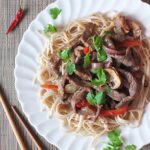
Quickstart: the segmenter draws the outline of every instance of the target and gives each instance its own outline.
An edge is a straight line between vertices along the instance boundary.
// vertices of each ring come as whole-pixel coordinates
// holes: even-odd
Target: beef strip
[[[115,51],[111,49],[104,47],[104,48],[106,51],[109,57],[113,58],[114,60],[115,58],[116,65],[114,66],[119,67],[120,67],[121,63],[122,64],[127,67],[130,67],[130,68],[132,71],[136,71],[140,69],[140,58],[136,52],[130,47],[123,51],[124,52],[126,52],[121,54],[117,53],[121,51],[116,51],[115,49]],[[126,69],[130,70],[128,68]]]
[[[140,60],[137,54],[138,53],[135,53],[130,47],[128,48],[127,48],[126,52],[126,56],[122,59],[119,60],[121,63],[128,67],[131,67],[133,71],[134,69],[135,71],[140,69],[139,63],[140,65]]]
[[[123,93],[121,93],[116,90],[111,90],[110,94],[109,92],[108,95],[109,97],[116,101],[120,101],[119,102],[124,98],[128,96],[127,95]]]
[[[75,74],[81,78],[81,79],[86,80],[91,80],[92,78],[92,77],[89,71],[85,69],[81,68],[77,66],[75,72]]]
[[[128,36],[135,38],[139,38],[141,36],[142,30],[139,24],[140,23],[138,23],[135,21],[128,19],[127,20],[124,16],[118,15],[115,19],[115,25],[114,32],[116,33],[115,38],[119,41],[121,41],[125,39],[126,38],[128,38]]]
[[[73,95],[70,101],[71,101],[71,105],[74,110],[76,110],[75,105],[77,103],[83,100],[88,92],[92,91],[91,90],[90,88],[79,88]]]
[[[124,78],[126,79],[129,84],[129,96],[124,97],[121,102],[116,105],[116,108],[120,107],[131,102],[135,97],[136,99],[136,97],[138,93],[138,84],[135,77],[129,72],[126,71],[122,69],[119,69],[119,71]]]
[[[57,55],[55,54],[51,54],[49,64],[51,71],[58,75],[60,75],[61,74],[60,69],[61,61]]]
[[[78,76],[74,74],[75,75],[67,75],[66,77],[69,82],[70,83],[74,85],[78,88],[84,87],[88,87],[89,86],[88,82],[81,80]]]

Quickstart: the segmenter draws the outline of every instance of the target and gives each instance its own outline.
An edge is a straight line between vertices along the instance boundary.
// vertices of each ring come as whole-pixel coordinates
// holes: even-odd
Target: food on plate
[[[37,74],[37,79],[40,86],[40,98],[43,104],[47,107],[49,112],[59,118],[70,131],[91,135],[95,137],[102,135],[121,125],[133,126],[134,127],[139,125],[147,102],[147,97],[150,86],[149,80],[150,74],[150,47],[148,38],[144,36],[142,26],[136,21],[131,18],[119,14],[111,18],[104,14],[98,12],[87,17],[75,21],[71,23],[61,31],[51,33],[49,38],[47,39],[45,48],[43,50],[39,58],[39,68]],[[49,30],[56,31],[55,27],[49,26],[45,33],[48,34]]]

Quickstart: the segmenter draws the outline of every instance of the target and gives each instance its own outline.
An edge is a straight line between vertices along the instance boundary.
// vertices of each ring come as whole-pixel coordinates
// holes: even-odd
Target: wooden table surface
[[[0,16],[1,14],[0,21],[0,84],[3,88],[5,92],[10,103],[17,106],[21,112],[21,108],[19,103],[17,99],[14,84],[14,74],[13,74],[15,63],[15,57],[17,52],[17,48],[20,41],[24,32],[27,28],[30,22],[35,18],[38,13],[42,10],[49,4],[55,0],[24,0],[24,4],[23,5],[26,11],[24,16],[23,19],[20,24],[13,32],[8,35],[5,35],[6,28],[7,28],[10,22],[15,15],[15,13],[17,10],[19,6],[18,5],[18,0],[0,0]],[[0,104],[0,150],[19,150],[19,147],[13,134],[6,117]],[[34,145],[25,131],[18,123],[18,128],[21,132],[28,145],[28,150],[34,150],[36,149]],[[40,136],[37,133],[37,135],[43,143],[45,146],[44,150],[48,149],[49,150],[58,150],[56,147],[50,144]],[[146,146],[146,147],[141,150],[150,150],[150,146]],[[146,1],[150,3],[150,0],[144,0]]]

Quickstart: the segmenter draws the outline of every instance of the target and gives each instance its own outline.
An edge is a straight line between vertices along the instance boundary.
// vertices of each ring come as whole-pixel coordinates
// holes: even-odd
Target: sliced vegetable
[[[105,84],[107,79],[106,75],[105,70],[101,68],[96,68],[98,69],[93,69],[92,72],[94,74],[96,74],[97,78],[93,79],[91,82],[92,84],[97,86],[102,85],[104,85]]]
[[[84,55],[85,54],[89,53],[89,48],[88,47],[84,47],[83,50]]]
[[[118,44],[117,45],[118,48],[124,47],[128,47],[141,46],[142,44],[142,42],[138,40],[124,40],[124,41]]]
[[[55,33],[57,30],[55,26],[50,24],[49,24],[45,26],[44,29],[44,33],[49,33],[47,32]]]
[[[70,75],[72,75],[74,73],[75,69],[75,64],[69,61],[66,66],[66,72]]]
[[[128,110],[128,105],[126,105],[117,109],[107,110],[101,110],[100,114],[103,116],[108,117],[118,115],[120,115],[124,113]]]
[[[49,12],[50,14],[53,19],[56,19],[61,12],[62,10],[56,7],[49,10]]]
[[[70,49],[68,48],[64,49],[63,50],[59,52],[59,57],[65,62],[67,62],[70,56]]]
[[[109,86],[112,88],[110,89],[115,89],[119,88],[121,84],[121,80],[119,75],[115,68],[111,68],[113,67],[109,68],[106,68],[105,70],[109,75]]]
[[[89,103],[89,104],[94,105],[100,105],[105,103],[105,96],[104,92],[99,92],[101,91],[94,93],[96,94],[91,93],[91,92],[87,94],[86,98]]]
[[[65,92],[68,93],[73,93],[78,89],[72,84],[67,84],[65,87]]]
[[[88,52],[84,57],[84,63],[83,65],[86,69],[87,65],[88,67],[90,63],[90,57]]]
[[[45,84],[40,86],[43,87],[43,88],[55,91],[58,91],[58,86],[56,85]]]
[[[125,150],[136,150],[136,146],[132,144],[133,145],[129,145],[125,146]]]

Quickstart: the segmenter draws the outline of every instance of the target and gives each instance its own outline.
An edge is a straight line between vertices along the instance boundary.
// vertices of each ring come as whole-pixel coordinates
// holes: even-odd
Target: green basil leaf
[[[74,73],[75,69],[75,64],[70,62],[68,62],[66,66],[66,72],[70,75],[72,75]]]
[[[56,7],[49,10],[49,12],[50,14],[53,19],[56,19],[61,12],[62,10]]]
[[[62,60],[66,62],[66,60],[67,62],[70,56],[70,49],[68,48],[65,49],[59,52],[59,56]]]
[[[94,105],[95,105],[95,98],[93,97],[95,97],[93,93],[92,94],[91,92],[87,94],[86,98],[89,103],[89,104]]]
[[[90,56],[88,52],[84,57],[84,63],[83,65],[86,69],[87,65],[88,67],[90,63]]]
[[[44,29],[44,33],[48,33],[49,32],[53,33],[57,32],[57,31],[56,27],[50,24],[49,24],[45,26]]]
[[[127,145],[126,147],[125,145],[125,150],[136,150],[136,146],[134,145]]]

